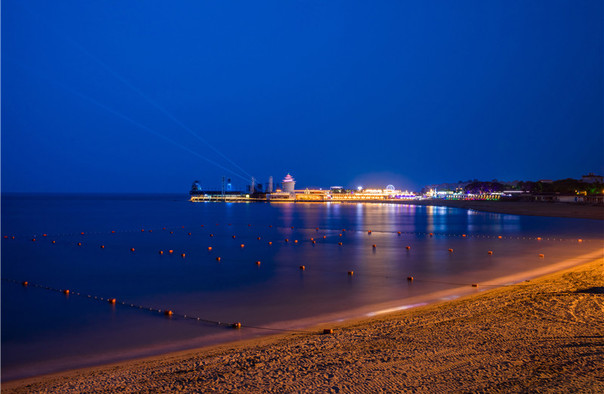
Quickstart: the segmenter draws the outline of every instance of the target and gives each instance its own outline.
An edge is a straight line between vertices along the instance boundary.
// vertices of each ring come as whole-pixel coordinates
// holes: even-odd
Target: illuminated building
[[[294,193],[295,191],[295,181],[293,177],[288,173],[282,182],[282,189],[284,193]]]

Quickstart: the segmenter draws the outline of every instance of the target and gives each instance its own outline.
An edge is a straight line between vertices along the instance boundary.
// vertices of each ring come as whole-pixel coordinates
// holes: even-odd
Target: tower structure
[[[269,177],[267,188],[267,193],[272,193],[273,191],[273,178],[274,177],[270,176]]]
[[[288,193],[292,193],[293,195],[295,188],[295,181],[293,177],[288,173],[282,182],[282,186],[283,192]]]

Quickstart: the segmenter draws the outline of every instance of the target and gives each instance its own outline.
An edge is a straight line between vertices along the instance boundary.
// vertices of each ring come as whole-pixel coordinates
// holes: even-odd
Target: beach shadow
[[[575,291],[575,293],[579,293],[596,294],[604,294],[604,287],[590,287],[592,288],[583,289]]]

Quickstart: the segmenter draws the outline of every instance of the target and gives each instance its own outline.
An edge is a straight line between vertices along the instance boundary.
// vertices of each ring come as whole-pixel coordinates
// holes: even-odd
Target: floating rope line
[[[220,327],[242,329],[240,328],[258,329],[272,331],[303,333],[315,333],[314,331],[295,329],[288,329],[249,325],[238,322],[232,323],[227,323],[204,318],[182,313],[177,313],[170,309],[163,309],[130,303],[123,301],[119,301],[115,298],[102,297],[88,294],[84,294],[80,292],[68,289],[61,289],[34,283],[7,278],[1,278],[1,280],[26,287],[33,287],[44,290],[50,291],[68,296],[77,296],[91,300],[109,303],[111,305],[120,305],[134,309],[147,311],[157,313],[170,318],[177,317],[186,320],[200,322]]]

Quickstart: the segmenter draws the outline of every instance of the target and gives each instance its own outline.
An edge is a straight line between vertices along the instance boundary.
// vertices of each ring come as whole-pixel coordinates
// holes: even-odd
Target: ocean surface
[[[446,292],[452,298],[464,291],[480,291],[494,285],[504,285],[497,278],[525,272],[602,249],[603,222],[592,220],[505,215],[452,208],[392,204],[190,203],[186,195],[2,195],[1,220],[1,258],[2,376],[4,380],[267,334],[306,328],[314,324],[370,315],[384,308],[403,309]],[[238,321],[244,326],[239,330],[230,326]]]

